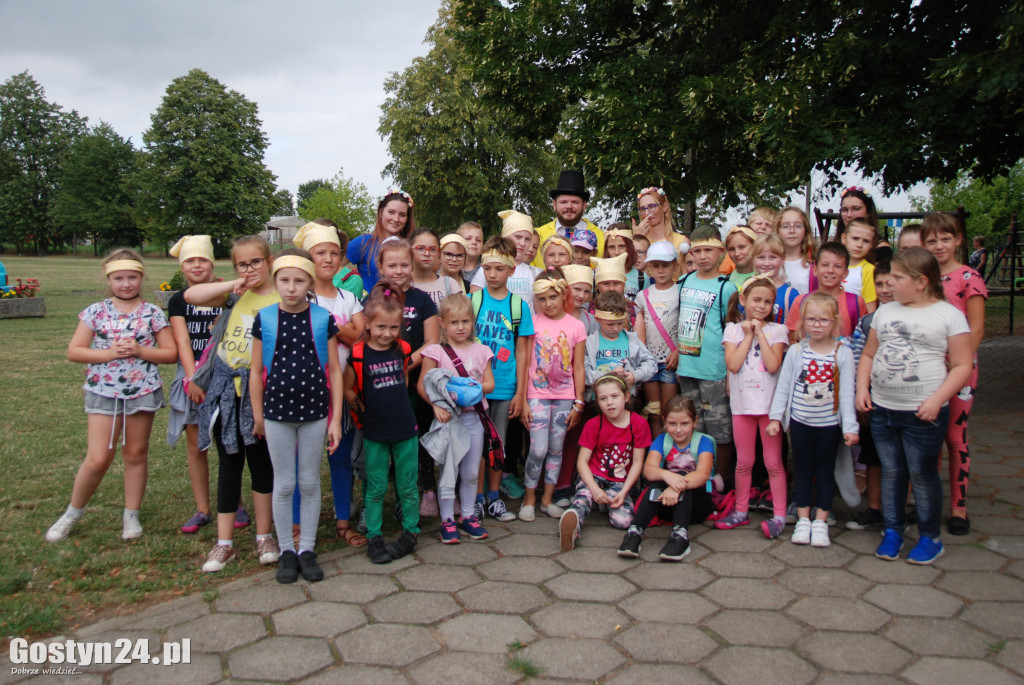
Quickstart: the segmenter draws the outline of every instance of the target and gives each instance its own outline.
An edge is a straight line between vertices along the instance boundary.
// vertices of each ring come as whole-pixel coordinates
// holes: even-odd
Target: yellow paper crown
[[[309,274],[311,278],[315,278],[315,267],[312,261],[298,255],[285,255],[274,260],[272,274],[276,274],[281,268],[298,268]]]
[[[313,222],[308,222],[302,226],[293,238],[293,242],[296,247],[309,251],[313,246],[323,243],[332,243],[340,247],[340,242],[335,228],[323,225]]]
[[[172,257],[177,257],[180,265],[190,258],[202,258],[214,263],[214,252],[211,237],[208,235],[185,235],[175,245],[170,248],[169,253]]]
[[[595,282],[598,283],[606,281],[619,281],[625,283],[626,279],[626,271],[625,266],[627,254],[623,253],[613,258],[603,259],[591,258],[591,264],[595,269]]]
[[[541,255],[543,256],[550,245],[559,245],[566,249],[571,256],[572,252],[572,247],[568,240],[558,234],[554,234],[547,238],[541,248]]]
[[[594,282],[594,272],[590,267],[582,265],[573,264],[560,267],[566,277],[567,283],[570,285],[577,283],[585,283],[593,286]]]
[[[464,238],[456,233],[452,233],[444,236],[440,240],[440,247],[442,248],[446,245],[453,243],[461,245],[463,249],[468,250],[468,245]]]
[[[497,213],[503,221],[501,237],[509,237],[513,234],[522,231],[533,232],[534,228],[532,220],[530,216],[514,210],[503,210]]]
[[[142,263],[136,260],[126,259],[121,260],[114,260],[106,264],[105,269],[105,275],[109,275],[114,272],[119,271],[136,271],[144,274],[144,267]]]

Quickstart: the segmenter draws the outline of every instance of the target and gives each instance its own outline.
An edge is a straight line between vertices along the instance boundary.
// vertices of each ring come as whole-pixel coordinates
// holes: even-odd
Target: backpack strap
[[[858,296],[854,293],[850,292],[844,292],[847,306],[847,311],[848,319],[851,323],[851,332],[857,328],[857,323],[860,317]]]
[[[517,295],[511,293],[510,307],[510,311],[512,323],[513,336],[517,337],[520,324],[522,317],[523,300]]]
[[[728,303],[724,302],[723,298],[724,296],[724,287],[729,281],[729,277],[722,275],[719,277],[720,285],[720,289],[718,298],[718,302],[720,314],[720,326],[723,331],[726,322]]]
[[[265,377],[269,376],[276,346],[279,320],[279,304],[273,304],[259,311],[261,323],[262,345],[262,359]]]
[[[657,330],[664,340],[670,350],[675,350],[677,346],[675,342],[671,337],[653,307],[649,298],[649,291],[645,290],[638,293],[638,297],[643,296],[643,300],[647,311]],[[678,309],[678,303],[676,308]]]
[[[275,304],[260,310],[261,330],[263,337],[262,354],[264,371],[269,377],[278,338],[279,318],[279,305]],[[330,314],[326,309],[311,302],[309,307],[311,332],[319,365],[326,373],[328,366],[328,330]]]
[[[840,372],[838,361],[838,350],[841,343],[837,341],[833,351],[834,365],[835,370],[833,380],[833,414],[838,413],[839,400],[840,390],[839,392]]]
[[[700,443],[703,438],[707,438],[712,444],[712,453],[713,457],[712,464],[712,469],[706,484],[705,489],[710,494],[712,490],[712,483],[715,473],[714,462],[714,458],[717,448],[715,439],[711,436],[694,430],[691,436],[690,449],[691,455],[696,462],[699,457],[699,449]]]

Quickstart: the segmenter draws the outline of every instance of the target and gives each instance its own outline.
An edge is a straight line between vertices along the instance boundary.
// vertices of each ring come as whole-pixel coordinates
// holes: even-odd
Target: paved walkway
[[[944,537],[948,552],[931,568],[874,559],[879,532],[833,529],[833,546],[823,550],[763,539],[758,526],[726,532],[695,526],[693,552],[682,564],[660,563],[655,556],[668,530],[653,529],[638,561],[621,559],[614,553],[622,535],[597,514],[586,524],[582,544],[570,553],[559,552],[554,519],[489,526],[491,540],[444,548],[429,531],[414,556],[383,566],[372,566],[361,552],[345,549],[320,556],[329,578],[318,584],[277,585],[272,571],[224,585],[213,602],[195,595],[87,627],[73,636],[78,639],[148,638],[155,654],[161,641],[192,640],[192,664],[185,666],[134,665],[88,669],[68,681],[76,683],[213,683],[225,680],[327,683],[514,683],[528,680],[506,664],[510,643],[526,645],[517,655],[542,671],[532,682],[769,683],[1024,683],[1024,406],[1018,390],[1024,380],[1024,337],[995,339],[982,346],[983,393],[973,420],[974,467],[969,506],[974,532],[962,538]],[[0,683],[16,681],[4,656]]]

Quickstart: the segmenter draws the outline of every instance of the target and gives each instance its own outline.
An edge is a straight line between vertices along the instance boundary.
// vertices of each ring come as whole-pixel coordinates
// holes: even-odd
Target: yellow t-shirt
[[[245,292],[231,310],[227,327],[217,350],[218,356],[233,369],[249,367],[251,362],[251,352],[252,328],[255,317],[260,309],[281,302],[280,297],[276,290],[266,295],[258,295],[251,291]],[[235,382],[236,393],[241,397],[241,379],[236,377]]]
[[[858,262],[850,265],[848,275],[843,285],[844,290],[861,295],[867,303],[876,301],[877,297],[874,282],[874,265],[863,259]]]

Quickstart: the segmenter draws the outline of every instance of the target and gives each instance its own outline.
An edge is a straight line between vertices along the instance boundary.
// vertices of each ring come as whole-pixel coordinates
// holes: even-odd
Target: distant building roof
[[[272,218],[264,224],[265,230],[261,232],[261,236],[273,244],[280,246],[291,242],[300,227],[308,221],[300,216],[278,216]]]

